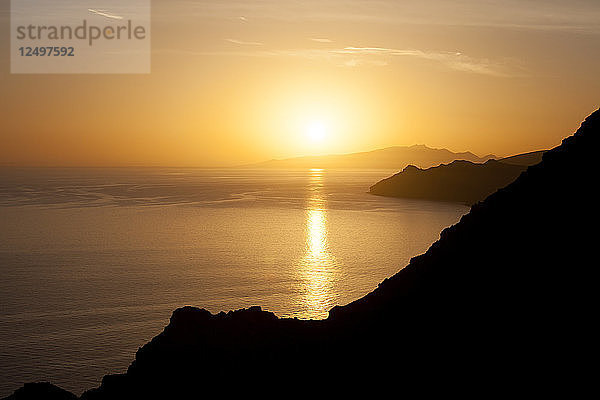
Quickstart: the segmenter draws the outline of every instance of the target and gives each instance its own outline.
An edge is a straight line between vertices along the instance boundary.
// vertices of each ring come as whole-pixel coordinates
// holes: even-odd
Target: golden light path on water
[[[302,302],[304,310],[302,317],[308,319],[322,319],[327,317],[329,310],[335,305],[333,300],[332,286],[337,268],[329,247],[328,238],[327,201],[323,194],[323,169],[310,169],[309,174],[309,190],[310,194],[307,200],[305,227],[305,253],[299,267],[300,276],[303,286],[303,297]]]

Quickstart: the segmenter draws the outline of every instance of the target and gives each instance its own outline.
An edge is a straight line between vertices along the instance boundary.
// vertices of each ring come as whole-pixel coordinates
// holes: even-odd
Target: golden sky
[[[600,2],[596,0],[411,1],[291,0],[231,1],[156,0],[152,2],[152,73],[145,75],[10,75],[9,1],[1,0],[0,17],[0,164],[113,166],[122,165],[200,166],[234,165],[268,159],[320,154],[356,152],[397,145],[421,144],[458,151],[503,155],[553,147],[577,128],[583,118],[600,106]]]

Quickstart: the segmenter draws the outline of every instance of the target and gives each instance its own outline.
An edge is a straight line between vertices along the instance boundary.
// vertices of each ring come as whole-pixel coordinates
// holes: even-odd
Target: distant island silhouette
[[[476,205],[457,224],[445,230],[425,254],[413,258],[408,265],[364,297],[349,304],[333,308],[325,321],[282,319],[257,307],[214,315],[203,309],[186,307],[176,310],[164,331],[139,349],[127,373],[105,376],[100,387],[85,392],[80,399],[178,399],[234,395],[276,397],[308,393],[319,396],[357,394],[360,388],[374,395],[382,388],[399,396],[416,387],[421,393],[461,391],[485,397],[495,395],[520,396],[567,395],[576,398],[592,381],[593,366],[592,349],[596,342],[593,326],[597,310],[597,268],[595,248],[597,224],[592,217],[598,213],[596,190],[598,163],[595,156],[600,144],[600,109],[588,117],[574,135],[543,155],[542,161],[528,168],[516,180]],[[7,399],[70,399],[74,396],[46,384],[26,386]],[[55,397],[39,393],[54,390]]]
[[[378,182],[369,189],[371,194],[383,196],[466,203],[470,205],[483,200],[491,194],[515,180],[528,166],[536,164],[541,161],[544,151],[536,151],[496,160],[491,159],[482,164],[464,160],[459,160],[426,169],[418,168],[412,165],[407,166],[399,173]]]
[[[243,166],[249,168],[305,169],[309,168],[350,169],[394,169],[399,170],[404,168],[408,165],[415,165],[421,168],[425,168],[451,162],[455,160],[466,160],[474,162],[483,162],[497,157],[492,154],[480,157],[470,152],[461,152],[457,153],[446,149],[437,149],[428,147],[424,145],[415,145],[411,146],[397,146],[365,152],[347,154],[314,156],[309,156],[278,160],[272,160]]]

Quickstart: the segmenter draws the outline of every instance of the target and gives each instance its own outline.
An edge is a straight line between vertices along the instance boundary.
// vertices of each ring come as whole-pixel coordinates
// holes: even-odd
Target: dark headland
[[[165,330],[140,349],[126,374],[105,376],[100,387],[84,393],[81,399],[174,399],[230,397],[235,394],[289,397],[307,391],[319,396],[327,392],[339,395],[367,388],[372,394],[382,388],[399,398],[419,384],[420,392],[436,391],[472,394],[485,398],[501,394],[517,397],[564,393],[573,397],[593,381],[595,337],[597,286],[597,202],[598,164],[596,155],[600,144],[600,109],[588,117],[576,133],[545,154],[541,162],[528,168],[512,183],[477,204],[457,224],[444,230],[435,244],[368,295],[345,306],[333,308],[325,321],[306,321],[277,318],[274,314],[255,308],[214,315],[202,309],[187,307],[176,310]],[[69,394],[54,398],[39,393],[50,385],[24,387],[10,399],[70,399]]]
[[[512,182],[524,171],[530,166],[540,162],[544,151],[538,151],[518,155],[498,160],[491,159],[483,163],[477,163],[466,160],[459,160],[425,169],[410,165],[397,174],[378,182],[370,188],[370,193],[376,195],[394,197],[423,199],[437,201],[459,202],[471,205],[483,200],[496,191]]]

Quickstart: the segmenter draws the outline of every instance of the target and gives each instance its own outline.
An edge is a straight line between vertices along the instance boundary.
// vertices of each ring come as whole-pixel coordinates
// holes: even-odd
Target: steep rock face
[[[414,380],[445,391],[449,382],[463,392],[529,394],[551,391],[556,394],[559,386],[567,386],[571,397],[592,376],[585,359],[591,357],[597,298],[597,265],[595,247],[597,220],[596,190],[598,167],[594,157],[600,139],[600,110],[589,116],[575,135],[544,155],[542,162],[527,169],[517,180],[476,205],[454,226],[443,231],[439,241],[371,293],[349,305],[333,308],[325,321],[282,320],[258,307],[215,315],[189,306],[175,311],[166,330],[140,349],[126,374],[105,377],[100,387],[83,394],[83,399],[200,398],[216,387],[224,397],[235,394],[289,395],[306,388],[323,393],[347,394],[368,386],[369,390],[393,386],[400,392]]]
[[[595,246],[597,225],[596,181],[599,169],[595,154],[600,141],[600,109],[587,118],[575,135],[565,139],[560,146],[544,154],[542,162],[529,168],[514,182],[475,206],[459,223],[443,231],[440,240],[432,245],[426,253],[413,259],[408,266],[391,278],[386,280],[372,293],[346,306],[334,308],[329,317],[334,321],[362,320],[391,329],[389,316],[401,317],[403,313],[425,313],[431,317],[425,324],[439,328],[452,326],[450,338],[463,346],[464,354],[471,356],[493,372],[503,362],[510,363],[512,372],[542,374],[564,381],[575,374],[585,375],[579,358],[591,348],[591,320],[597,301],[597,275]]]

